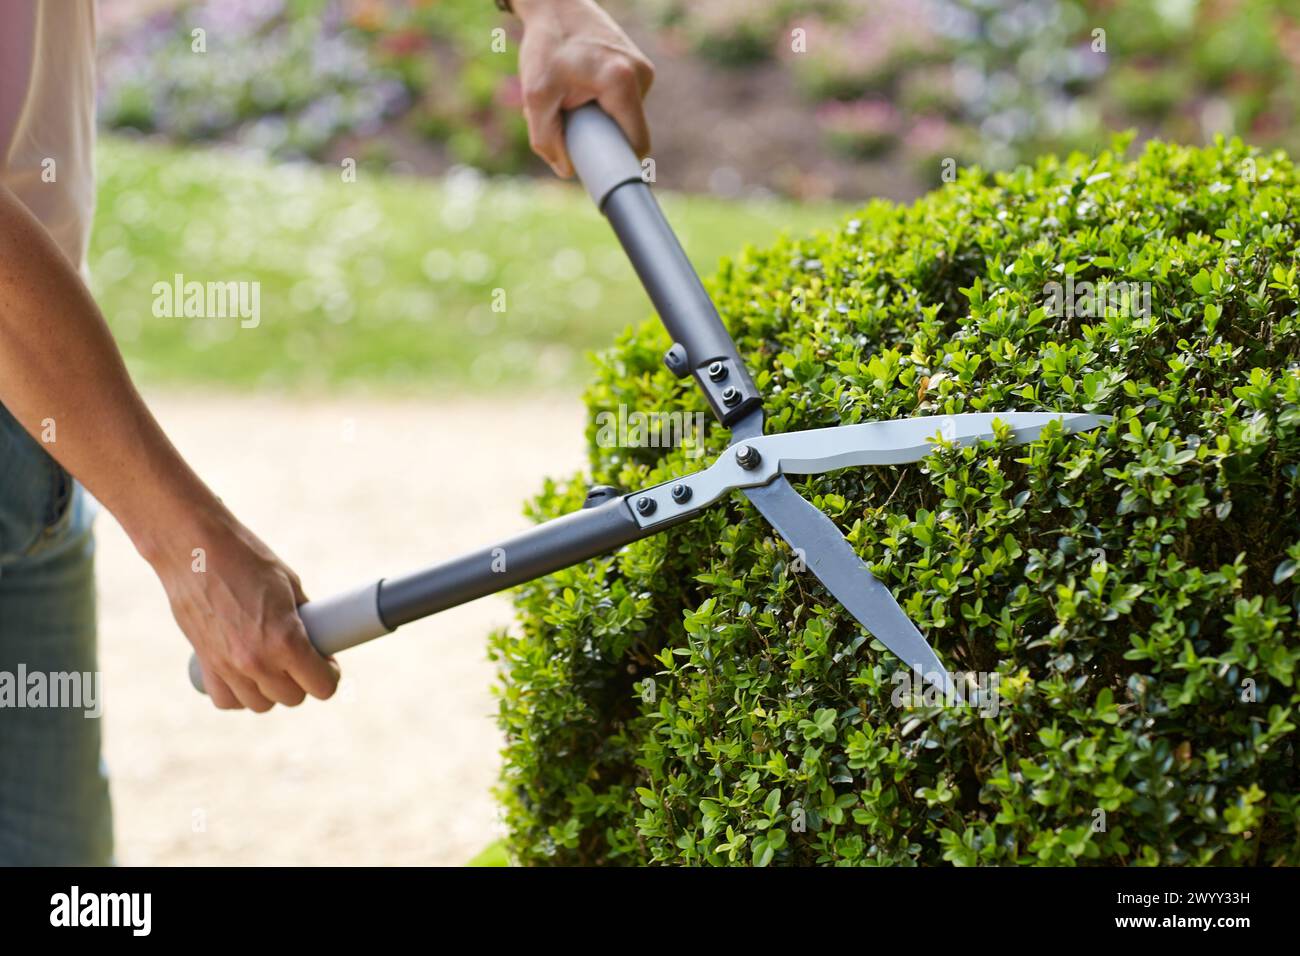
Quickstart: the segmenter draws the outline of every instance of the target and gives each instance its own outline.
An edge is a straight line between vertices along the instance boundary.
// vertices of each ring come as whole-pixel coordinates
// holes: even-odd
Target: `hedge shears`
[[[401,577],[383,579],[329,599],[305,603],[298,609],[313,646],[327,656],[389,633],[405,624],[608,553],[692,518],[739,490],[858,624],[928,682],[952,694],[956,683],[913,622],[827,516],[795,491],[788,476],[819,474],[848,467],[898,465],[922,460],[939,447],[964,446],[995,438],[995,421],[1009,429],[1012,444],[1031,443],[1054,421],[1067,433],[1095,429],[1108,418],[1089,414],[1014,411],[914,417],[765,435],[762,398],[707,293],[642,176],[641,165],[617,124],[594,103],[567,114],[565,133],[569,154],[587,192],[611,225],[673,341],[663,360],[675,376],[693,377],[718,421],[731,432],[731,445],[706,469],[627,494],[609,486],[592,487],[581,510],[546,521],[507,541]],[[197,658],[190,659],[190,678],[196,689],[204,688]]]

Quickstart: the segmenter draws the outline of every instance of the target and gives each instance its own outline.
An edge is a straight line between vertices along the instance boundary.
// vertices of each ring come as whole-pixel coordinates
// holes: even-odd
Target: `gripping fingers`
[[[619,125],[637,156],[642,159],[649,154],[651,146],[650,133],[643,105],[643,93],[632,67],[628,66],[619,75],[619,81],[608,85],[596,101]]]
[[[274,703],[261,692],[259,685],[249,678],[239,674],[230,673],[222,676],[234,695],[242,706],[256,713],[264,713],[272,709]]]
[[[291,619],[273,639],[271,645],[246,673],[255,681],[262,695],[271,701],[293,707],[302,703],[308,692],[321,696],[317,691],[332,692],[334,683],[329,666],[316,652],[309,640],[303,624],[295,612]]]
[[[542,85],[524,91],[524,110],[530,137],[530,148],[547,163],[560,178],[567,178],[573,174],[564,145],[561,111],[562,95],[552,86]]]
[[[304,691],[317,699],[326,700],[333,696],[337,688],[340,676],[340,670],[332,658],[328,659],[321,656],[309,642],[304,633],[300,641],[295,641],[291,647],[287,670],[288,676]]]
[[[243,706],[228,684],[213,671],[205,666],[200,665],[202,676],[202,685],[215,707],[221,710],[227,710],[242,709]]]
[[[291,707],[295,707],[302,703],[306,696],[304,689],[285,671],[267,669],[258,674],[255,679],[258,688],[262,695],[272,702]]]

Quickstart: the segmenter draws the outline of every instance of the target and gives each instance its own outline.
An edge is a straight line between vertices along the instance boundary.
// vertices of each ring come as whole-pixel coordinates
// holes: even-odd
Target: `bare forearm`
[[[162,522],[192,521],[221,505],[175,450],[138,395],[104,321],[79,276],[42,227],[9,191],[0,187],[0,400],[29,432],[45,442],[46,449],[117,517],[143,555],[153,561]]]
[[[168,594],[174,616],[198,653],[206,687],[217,707],[268,710],[277,702],[296,706],[308,692],[323,699],[334,693],[339,672],[313,650],[295,607],[307,600],[297,576],[229,512],[180,457],[138,395],[103,319],[76,272],[43,229],[8,191],[0,187],[0,400],[32,435],[42,439],[52,425],[54,440],[45,442],[48,450],[118,518],[142,555],[152,564]],[[207,556],[201,570],[191,563],[194,548],[202,548]]]
[[[511,0],[510,6],[515,15],[526,22],[529,18],[538,13],[581,4],[585,0]]]

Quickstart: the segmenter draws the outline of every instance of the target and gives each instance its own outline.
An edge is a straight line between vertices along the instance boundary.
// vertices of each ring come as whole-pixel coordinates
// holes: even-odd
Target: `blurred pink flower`
[[[878,98],[868,98],[849,102],[831,101],[819,106],[816,113],[818,122],[834,144],[842,150],[855,155],[869,157],[885,151],[897,138],[900,126],[900,114],[890,103]]]
[[[429,37],[421,30],[408,27],[382,36],[378,42],[380,49],[386,54],[398,56],[408,56],[429,48],[430,44]]]
[[[869,133],[891,134],[897,131],[899,124],[899,113],[891,104],[881,98],[872,98],[848,102],[831,101],[821,104],[816,111],[817,120],[828,130],[847,133]]]
[[[908,129],[903,138],[905,149],[918,156],[931,156],[939,154],[948,149],[954,144],[954,127],[942,118],[926,116],[920,118]]]

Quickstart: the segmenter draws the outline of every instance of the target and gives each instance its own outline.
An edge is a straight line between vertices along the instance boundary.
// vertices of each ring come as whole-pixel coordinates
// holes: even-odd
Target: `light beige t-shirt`
[[[76,267],[83,270],[94,207],[95,189],[93,162],[95,99],[94,67],[95,11],[93,0],[0,0],[0,183],[9,188],[43,224]]]

